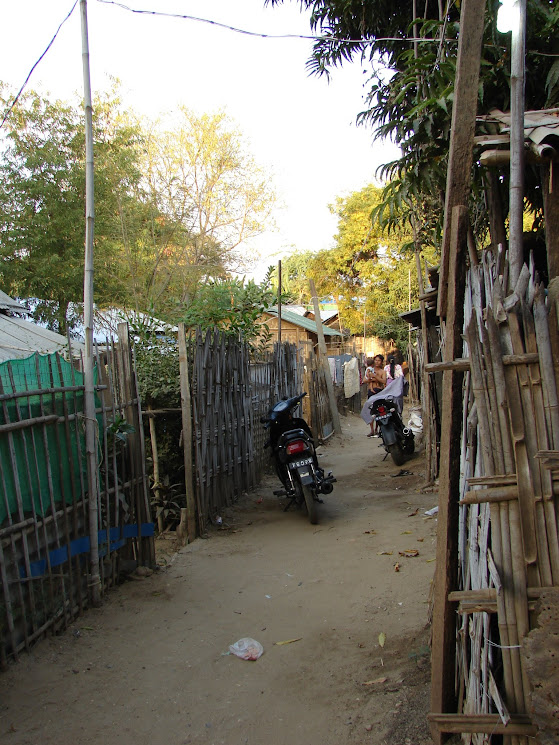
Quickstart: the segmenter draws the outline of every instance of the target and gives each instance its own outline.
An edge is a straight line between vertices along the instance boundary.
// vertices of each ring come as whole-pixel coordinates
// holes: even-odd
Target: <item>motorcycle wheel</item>
[[[405,460],[405,456],[401,447],[398,443],[395,443],[389,446],[388,445],[388,450],[392,458],[395,465],[400,466],[404,464]]]
[[[301,486],[307,510],[307,512],[310,523],[314,525],[318,523],[318,514],[317,503],[314,499],[313,491],[311,489],[308,485],[303,485]]]

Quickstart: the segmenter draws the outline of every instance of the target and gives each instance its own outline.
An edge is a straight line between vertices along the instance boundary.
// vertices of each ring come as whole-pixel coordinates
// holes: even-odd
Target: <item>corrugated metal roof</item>
[[[57,351],[62,352],[67,349],[67,341],[66,337],[37,325],[29,321],[14,317],[5,316],[0,314],[0,362],[28,357],[35,352],[45,354]],[[83,345],[77,342],[71,345],[77,349],[82,349]]]
[[[548,138],[554,139],[559,137],[559,117],[557,114],[557,108],[552,110],[526,111],[524,117],[524,130],[525,138],[530,140],[538,145]],[[489,114],[477,117],[478,121],[494,122],[498,127],[500,132],[505,135],[499,144],[508,141],[508,135],[510,134],[511,118],[510,112],[503,112],[497,109],[493,109]],[[492,142],[479,139],[484,144],[493,144]],[[491,136],[485,136],[486,139]]]
[[[29,310],[27,307],[11,298],[11,297],[1,290],[0,291],[0,309],[7,310],[20,313],[24,313],[29,314]]]
[[[282,319],[316,334],[317,332],[317,326],[314,320],[308,318],[292,312],[284,310],[282,306]],[[324,325],[322,325],[324,334],[326,336],[343,336],[342,333]],[[277,317],[278,313],[276,308],[270,308],[267,312]]]

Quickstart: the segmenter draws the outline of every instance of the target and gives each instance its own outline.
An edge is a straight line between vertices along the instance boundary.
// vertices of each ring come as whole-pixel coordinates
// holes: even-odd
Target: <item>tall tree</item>
[[[270,224],[275,195],[269,179],[250,156],[240,133],[224,113],[197,115],[184,107],[179,107],[178,118],[173,127],[153,126],[148,138],[143,165],[149,199],[154,212],[168,229],[157,254],[159,278],[159,291],[174,295],[180,302],[187,302],[194,294],[200,282],[226,277],[232,271],[240,272],[251,265],[246,243],[264,231]]]
[[[437,246],[440,235],[455,73],[460,11],[460,3],[436,0],[392,2],[388,0],[299,0],[301,7],[311,10],[311,27],[318,37],[307,67],[312,73],[327,74],[332,67],[359,58],[369,65],[371,74],[367,109],[360,114],[358,121],[374,125],[377,137],[390,137],[401,147],[402,157],[384,166],[383,175],[390,180],[374,217],[390,227],[395,226],[395,218],[415,220],[422,230],[421,239]],[[559,8],[549,0],[527,0],[526,108],[534,110],[559,104]],[[481,114],[496,108],[509,109],[510,40],[496,31],[496,18],[499,0],[489,0],[486,6],[478,108]],[[486,231],[487,223],[482,197],[482,169],[476,169],[472,194],[475,227],[480,233]],[[533,210],[535,226],[541,215],[541,191],[538,173],[527,171],[527,201]],[[265,0],[265,4],[278,5],[285,0]],[[506,190],[508,177],[505,173],[500,186]]]
[[[64,333],[72,322],[68,312],[69,304],[79,304],[83,298],[85,187],[85,139],[80,109],[58,101],[52,102],[31,91],[21,99],[4,126],[0,143],[2,158],[0,165],[0,277],[4,289],[15,296],[39,298],[37,313],[52,328]],[[97,200],[95,268],[96,273],[95,298],[98,303],[113,297],[117,287],[114,257],[115,217],[118,213],[118,197],[129,190],[130,182],[138,179],[138,171],[134,169],[136,132],[130,127],[123,127],[114,114],[119,104],[106,97],[95,119],[96,196]],[[7,105],[3,96],[0,103]]]

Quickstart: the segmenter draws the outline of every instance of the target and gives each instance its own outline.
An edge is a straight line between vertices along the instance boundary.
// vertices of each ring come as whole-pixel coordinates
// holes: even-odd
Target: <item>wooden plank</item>
[[[456,648],[455,621],[454,609],[447,596],[457,585],[458,535],[458,505],[455,495],[459,492],[462,416],[462,372],[450,369],[443,373],[443,404],[441,428],[441,450],[439,480],[439,505],[437,535],[437,547],[434,592],[432,661],[431,711],[435,713],[448,712],[457,709],[454,691]],[[463,346],[461,334],[463,323],[465,276],[465,257],[467,249],[468,216],[466,207],[458,206],[453,208],[448,281],[448,294],[445,348],[445,361],[454,360],[461,355]],[[433,727],[432,734],[435,744],[440,745],[443,739],[439,730]]]
[[[439,362],[427,363],[426,368],[427,372],[432,373],[439,372],[452,369],[460,371],[466,371],[470,369],[470,358],[459,358],[455,360]],[[506,366],[522,365],[527,364],[533,364],[539,362],[539,355],[536,353],[526,353],[522,354],[502,355],[502,364]]]
[[[334,432],[341,434],[341,425],[334,391],[333,384],[327,357],[327,352],[322,324],[320,314],[320,310],[314,281],[310,278],[309,282],[314,308],[318,339],[318,346],[319,358],[323,367],[326,383]]]
[[[438,714],[432,713],[428,715],[429,721],[435,725],[440,733],[483,733],[500,735],[536,737],[537,733],[537,727],[533,725],[530,718],[524,716],[512,715],[509,722],[505,727],[498,714]]]
[[[456,205],[467,205],[470,187],[478,93],[481,51],[484,25],[485,0],[464,0],[461,4],[460,27],[451,127],[451,135],[445,199],[444,222],[437,313],[442,317],[446,317],[449,306],[447,299],[452,281],[449,268],[450,264],[452,221],[452,211]]]

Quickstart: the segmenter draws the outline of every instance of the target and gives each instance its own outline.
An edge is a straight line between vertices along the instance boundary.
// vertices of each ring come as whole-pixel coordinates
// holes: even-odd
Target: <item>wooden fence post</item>
[[[315,321],[317,329],[319,358],[320,363],[324,370],[330,407],[331,411],[333,428],[335,433],[342,434],[341,425],[334,391],[332,378],[327,357],[327,353],[320,313],[319,305],[314,281],[311,278],[309,281],[315,316]]]
[[[462,392],[463,372],[452,368],[443,372],[443,404],[441,428],[441,446],[439,480],[439,500],[432,639],[431,713],[438,714],[456,711],[455,686],[456,620],[455,607],[448,600],[449,593],[456,589],[458,560],[458,547],[459,491],[462,418]],[[462,331],[464,311],[465,259],[467,249],[468,215],[466,207],[457,205],[453,210],[449,257],[449,273],[447,315],[444,355],[444,362],[450,362],[462,356]],[[431,724],[433,741],[438,745],[446,739],[432,720]]]
[[[180,375],[180,381],[183,445],[185,472],[185,481],[187,520],[187,536],[190,543],[196,536],[196,505],[193,481],[192,464],[192,421],[190,389],[186,343],[185,326],[180,322],[178,329],[178,340]],[[198,517],[200,532],[204,533],[205,516],[199,511]]]

